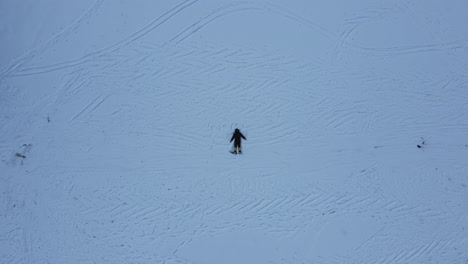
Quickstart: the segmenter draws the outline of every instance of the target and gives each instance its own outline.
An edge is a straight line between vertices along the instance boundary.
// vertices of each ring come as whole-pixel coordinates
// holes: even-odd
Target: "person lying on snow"
[[[245,141],[246,139],[242,133],[241,133],[239,129],[235,129],[235,132],[234,132],[232,137],[230,141],[231,143],[234,139],[234,148],[232,152],[230,153],[237,154],[241,154],[241,139],[242,137]]]

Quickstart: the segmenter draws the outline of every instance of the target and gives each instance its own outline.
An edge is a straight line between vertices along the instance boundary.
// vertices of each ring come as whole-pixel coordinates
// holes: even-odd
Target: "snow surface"
[[[231,1],[207,0],[161,1],[22,0],[0,2],[0,255],[0,263],[192,263],[197,264],[292,263],[468,263],[468,64],[467,1],[287,0]],[[229,140],[235,128],[240,128],[248,140],[243,143],[244,155],[231,156]]]

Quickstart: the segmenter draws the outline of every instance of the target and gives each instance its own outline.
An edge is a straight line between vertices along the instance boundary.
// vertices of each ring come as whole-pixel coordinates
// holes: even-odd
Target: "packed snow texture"
[[[463,0],[437,1],[262,0],[256,1],[184,0],[174,1],[26,0],[0,1],[0,263],[85,263],[299,264],[468,263],[468,59],[467,2]],[[229,141],[236,127],[246,136],[242,155],[231,155]]]

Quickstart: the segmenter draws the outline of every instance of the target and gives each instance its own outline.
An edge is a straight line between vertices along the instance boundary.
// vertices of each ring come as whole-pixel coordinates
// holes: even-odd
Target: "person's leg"
[[[240,148],[240,144],[236,142],[235,141],[234,148],[234,152],[237,153]]]

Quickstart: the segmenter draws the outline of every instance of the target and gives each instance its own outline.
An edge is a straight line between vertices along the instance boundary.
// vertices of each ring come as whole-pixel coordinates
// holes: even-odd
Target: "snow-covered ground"
[[[0,2],[0,263],[167,263],[219,264],[390,263],[468,263],[468,41],[466,1],[287,0],[231,1],[210,0],[160,1],[25,0]],[[231,155],[229,141],[236,127],[248,138],[243,144],[244,155]]]

